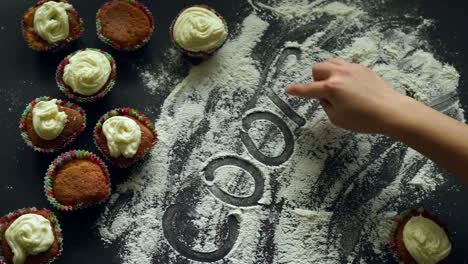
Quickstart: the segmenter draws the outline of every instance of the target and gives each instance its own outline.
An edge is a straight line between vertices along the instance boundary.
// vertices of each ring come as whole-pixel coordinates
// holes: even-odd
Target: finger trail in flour
[[[209,60],[191,68],[187,76],[179,81],[165,101],[157,125],[160,141],[153,151],[149,160],[131,176],[127,182],[118,187],[99,223],[99,231],[103,240],[119,245],[122,262],[126,264],[173,263],[197,263],[202,260],[218,263],[365,263],[385,262],[390,256],[385,246],[389,219],[398,211],[414,206],[428,197],[433,197],[445,182],[444,176],[436,166],[413,150],[382,136],[359,135],[333,127],[316,101],[288,97],[283,89],[291,83],[311,81],[311,64],[335,56],[371,67],[398,90],[459,119],[464,119],[456,93],[460,74],[453,67],[435,59],[428,42],[422,33],[432,23],[419,17],[385,21],[365,13],[375,7],[370,1],[355,1],[355,6],[335,1],[272,0],[268,1],[252,1],[256,11],[246,16],[231,40]],[[151,70],[141,71],[150,95],[164,94],[160,87],[172,87],[174,80],[167,76],[181,76],[177,69],[182,62],[177,55],[167,50],[169,60]],[[235,240],[229,240],[230,231],[239,230]],[[180,216],[163,220],[172,211]],[[216,164],[224,159],[233,159],[224,164]]]

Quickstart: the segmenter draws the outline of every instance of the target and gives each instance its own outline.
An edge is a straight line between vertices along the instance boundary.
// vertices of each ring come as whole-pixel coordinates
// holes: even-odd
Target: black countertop
[[[91,47],[100,48],[112,53],[118,62],[118,86],[102,101],[84,105],[88,115],[88,129],[68,149],[86,149],[98,153],[92,141],[92,129],[98,118],[109,109],[121,106],[126,106],[149,110],[151,120],[157,119],[161,106],[170,89],[166,93],[150,96],[145,90],[134,63],[143,66],[162,60],[161,50],[169,46],[168,29],[172,19],[180,9],[191,4],[198,4],[200,1],[142,1],[153,13],[156,18],[156,31],[150,43],[138,52],[126,53],[113,50],[99,41],[95,33],[95,11],[106,1],[73,1],[73,4],[85,21],[86,31],[79,41],[67,49],[56,53],[39,54],[29,49],[22,38],[20,31],[20,22],[23,12],[35,3],[31,0],[1,1],[0,16],[0,61],[0,69],[2,84],[0,90],[0,120],[4,123],[0,131],[2,175],[0,179],[0,215],[23,207],[34,206],[41,208],[51,208],[43,193],[43,176],[49,164],[59,154],[41,154],[33,151],[22,142],[18,128],[18,120],[26,104],[37,97],[45,95],[66,99],[56,86],[54,76],[57,65],[66,55],[79,48]],[[468,54],[465,49],[468,45],[468,37],[466,33],[468,2],[462,0],[444,1],[418,1],[421,16],[436,20],[437,26],[430,32],[431,43],[437,52],[436,56],[441,60],[455,66],[461,74],[459,92],[463,108],[468,111]],[[102,206],[77,212],[57,213],[65,235],[64,254],[56,263],[120,263],[117,253],[117,248],[104,246],[97,233],[95,223],[103,209]],[[425,201],[429,208],[443,208],[447,214],[442,215],[453,232],[452,237],[454,249],[449,263],[466,263],[468,259],[466,248],[468,241],[468,229],[466,223],[468,212],[465,202],[468,195],[467,187],[461,187],[461,191],[440,190],[442,199]],[[241,21],[249,7],[246,2],[235,0],[214,1],[206,0],[205,3],[214,7],[233,25]],[[413,8],[412,1],[401,0],[387,6],[389,13],[402,13]],[[123,181],[130,171],[126,169],[120,170],[111,168],[114,186]],[[453,185],[462,185],[456,178],[449,178]],[[181,67],[183,73],[188,68]]]

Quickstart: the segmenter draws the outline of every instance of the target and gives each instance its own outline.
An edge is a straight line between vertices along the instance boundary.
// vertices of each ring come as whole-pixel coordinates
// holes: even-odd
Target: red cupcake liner
[[[54,98],[46,96],[41,97],[37,98],[27,105],[26,109],[23,112],[20,119],[19,126],[21,132],[21,136],[24,142],[30,147],[36,151],[46,153],[51,153],[59,151],[63,149],[69,145],[85,130],[86,126],[86,115],[85,110],[73,103],[63,100],[57,99],[57,103],[62,106],[71,108],[76,110],[80,112],[83,116],[83,123],[79,130],[77,130],[74,134],[69,137],[68,141],[64,143],[61,147],[57,148],[49,148],[47,149],[38,147],[33,144],[27,132],[27,122],[28,114],[31,112],[34,105],[41,101],[48,101],[54,99]]]
[[[53,0],[42,0],[37,2],[34,6],[30,7],[23,15],[21,23],[21,29],[23,37],[27,44],[29,48],[39,52],[52,51],[52,52],[59,51],[69,46],[73,42],[83,35],[85,28],[83,20],[78,14],[78,12],[73,8],[70,12],[78,17],[80,22],[80,32],[74,37],[69,37],[63,40],[54,43],[50,43],[46,50],[40,50],[36,49],[28,42],[27,37],[28,33],[26,29],[26,24],[24,20],[25,15],[29,13],[34,12],[36,8],[37,8],[46,2]],[[60,2],[69,3],[67,0],[60,0]]]
[[[398,257],[399,255],[396,249],[396,243],[395,238],[397,234],[396,233],[399,228],[401,223],[405,221],[406,219],[417,216],[422,216],[429,219],[433,221],[437,224],[444,229],[444,230],[448,235],[448,232],[447,225],[439,219],[439,217],[433,215],[427,210],[423,208],[411,208],[413,209],[409,209],[394,217],[393,218],[393,225],[391,229],[390,233],[388,237],[388,243],[390,247],[394,249]]]
[[[95,145],[99,149],[106,159],[116,166],[120,168],[126,168],[145,157],[157,142],[157,133],[153,124],[150,119],[145,116],[140,112],[134,109],[130,108],[119,108],[110,111],[103,115],[98,121],[94,129],[93,135]],[[129,158],[127,163],[123,164],[118,164],[115,160],[110,154],[107,147],[105,142],[99,139],[99,135],[103,134],[102,126],[106,120],[112,117],[117,116],[123,116],[125,115],[130,116],[136,119],[140,122],[144,124],[147,128],[151,130],[155,138],[150,146],[141,152],[137,152],[133,158]]]
[[[57,68],[55,76],[56,81],[57,85],[62,92],[69,98],[76,101],[84,103],[93,102],[103,98],[111,91],[115,84],[117,79],[117,68],[115,59],[108,53],[104,51],[98,49],[90,48],[86,48],[74,52],[69,55],[61,61]],[[64,69],[66,65],[70,63],[70,58],[80,51],[84,51],[86,50],[93,50],[101,53],[105,55],[111,64],[111,69],[112,69],[107,86],[98,93],[94,95],[88,96],[81,95],[74,92],[72,88],[65,84],[63,79]]]
[[[73,150],[68,152],[64,153],[59,156],[52,162],[47,171],[44,180],[44,188],[46,197],[53,206],[59,210],[66,211],[72,211],[85,208],[91,206],[102,203],[108,199],[108,198],[97,203],[82,203],[75,205],[64,205],[59,202],[55,197],[53,188],[53,184],[56,176],[59,169],[68,162],[77,159],[84,159],[92,161],[100,166],[107,180],[107,184],[110,192],[111,188],[111,181],[109,172],[107,167],[105,163],[96,155],[90,152],[82,150]]]
[[[195,58],[200,58],[202,59],[207,58],[211,56],[225,44],[229,36],[228,26],[226,21],[223,16],[219,14],[216,10],[206,5],[194,5],[185,8],[180,11],[174,19],[171,24],[169,32],[170,37],[173,44],[176,48],[184,54],[190,57]],[[193,7],[199,7],[207,9],[217,15],[223,22],[227,36],[223,43],[218,47],[207,51],[203,51],[195,52],[187,50],[182,47],[175,41],[174,36],[174,26],[180,15],[187,9]]]
[[[134,51],[139,49],[143,47],[151,38],[153,34],[155,29],[155,25],[154,18],[151,11],[146,7],[140,3],[134,0],[111,0],[100,7],[96,15],[96,25],[97,35],[100,40],[106,44],[118,50],[123,51]],[[139,44],[131,48],[127,48],[121,47],[116,44],[110,39],[105,36],[102,31],[102,23],[99,18],[99,15],[102,8],[112,3],[113,2],[124,1],[134,5],[144,12],[150,20],[151,31],[147,38],[146,38]]]
[[[29,208],[24,208],[16,210],[7,214],[0,218],[0,244],[3,237],[3,232],[5,232],[8,225],[19,217],[25,214],[32,213],[39,211],[41,211],[34,207],[27,207]],[[54,228],[57,240],[59,244],[60,248],[59,253],[55,257],[48,261],[48,263],[51,263],[57,259],[62,254],[63,250],[63,234],[59,223],[57,218],[55,214],[49,210],[45,209],[40,209],[51,213],[50,219],[51,223]],[[2,248],[0,246],[0,264],[7,264],[7,260],[3,256]]]

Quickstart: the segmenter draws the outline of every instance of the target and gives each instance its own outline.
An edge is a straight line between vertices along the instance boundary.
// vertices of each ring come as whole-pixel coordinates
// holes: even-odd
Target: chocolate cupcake
[[[105,156],[108,159],[117,166],[122,168],[128,166],[144,157],[151,149],[157,141],[157,134],[151,121],[140,112],[130,108],[122,108],[110,111],[100,118],[94,129],[94,136],[95,144]]]
[[[54,51],[65,47],[82,35],[84,31],[84,24],[77,11],[65,0],[41,0],[24,13],[22,21],[22,32],[25,40],[30,48],[36,51]]]
[[[20,121],[20,125],[21,135],[25,143],[36,151],[48,153],[58,151],[62,149],[74,141],[84,130],[86,126],[86,115],[84,110],[77,105],[63,100],[54,99],[50,97],[41,97],[34,100],[27,106],[22,115]]]
[[[0,219],[0,238],[1,242],[0,263],[5,260],[5,263],[19,263],[36,264],[51,263],[62,254],[63,241],[61,229],[56,217],[51,211],[45,209],[25,208],[13,212],[6,215]]]
[[[115,84],[117,76],[117,72],[116,63],[113,57],[108,53],[98,49],[87,48],[77,51],[66,57],[59,65],[56,72],[56,81],[59,88],[63,93],[71,99],[81,102],[92,102],[102,98],[109,93]]]
[[[228,36],[228,28],[225,19],[212,8],[205,5],[196,5],[184,9],[179,13],[173,21],[170,28],[170,36],[173,43],[180,51],[189,56],[195,58],[205,58],[210,56],[224,44]]]
[[[152,35],[154,30],[154,20],[150,11],[144,6],[138,2],[133,0],[114,0],[105,4],[98,10],[96,18],[97,33],[100,40],[116,49],[126,51],[130,51],[138,49],[148,42]]]
[[[107,167],[101,159],[91,152],[80,150],[74,150],[63,154],[56,158],[49,167],[46,174],[44,186],[46,196],[53,206],[60,210],[70,211],[75,210],[103,202],[109,198],[111,192],[110,179]]]
[[[394,218],[394,226],[389,239],[390,244],[395,250],[401,261],[412,264],[435,263],[441,263],[445,262],[451,251],[451,242],[447,235],[447,227],[436,217],[431,215],[427,210],[421,209],[411,209]]]

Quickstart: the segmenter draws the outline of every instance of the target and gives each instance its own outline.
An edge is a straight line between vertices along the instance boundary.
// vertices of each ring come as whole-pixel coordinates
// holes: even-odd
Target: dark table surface
[[[1,84],[0,93],[0,118],[2,125],[0,132],[0,153],[2,172],[0,178],[0,214],[30,206],[52,208],[43,194],[43,176],[48,166],[57,154],[41,154],[33,151],[22,142],[18,129],[18,119],[26,104],[36,97],[46,95],[59,98],[65,98],[57,88],[53,77],[56,67],[62,58],[77,48],[94,47],[110,51],[118,61],[119,79],[116,89],[100,102],[84,105],[88,113],[88,124],[91,128],[100,116],[108,110],[120,106],[125,106],[148,109],[152,120],[157,119],[162,103],[172,88],[161,94],[150,95],[146,92],[134,64],[145,66],[161,60],[161,50],[171,44],[167,33],[171,20],[181,8],[200,1],[142,1],[152,11],[156,18],[156,31],[149,45],[138,51],[130,53],[119,52],[111,49],[99,41],[95,34],[95,11],[106,1],[73,1],[74,6],[80,13],[86,24],[86,31],[80,40],[71,47],[58,53],[39,54],[29,49],[22,39],[20,32],[20,22],[23,12],[34,4],[34,0],[10,0],[0,2],[0,61]],[[468,46],[468,37],[466,33],[468,2],[463,0],[441,1],[418,1],[421,7],[420,15],[437,21],[437,26],[430,32],[431,42],[436,51],[436,55],[443,61],[454,65],[461,74],[461,82],[459,88],[460,97],[464,110],[468,110],[467,78],[468,74],[468,55],[465,51]],[[64,254],[57,263],[120,263],[116,248],[104,246],[97,233],[95,223],[104,207],[96,207],[83,211],[58,214],[65,235]],[[468,191],[464,186],[459,192],[442,191],[444,198],[436,201],[427,201],[432,207],[445,208],[447,224],[454,230],[452,235],[454,250],[450,263],[466,263],[468,259],[467,247],[468,241],[468,229],[466,223],[468,212],[465,202],[468,195]],[[233,25],[242,20],[245,12],[240,12],[250,7],[244,1],[234,0],[225,0],[221,1],[207,0],[203,2],[214,7]],[[91,140],[92,131],[88,128],[69,149],[77,148],[97,151]],[[402,13],[413,8],[413,1],[394,1],[389,7],[388,12]],[[112,168],[113,185],[120,183],[130,171]],[[461,185],[457,179],[451,178],[452,183]]]

